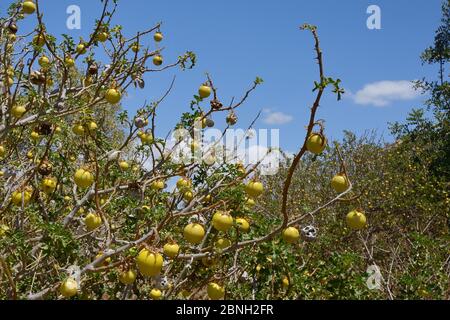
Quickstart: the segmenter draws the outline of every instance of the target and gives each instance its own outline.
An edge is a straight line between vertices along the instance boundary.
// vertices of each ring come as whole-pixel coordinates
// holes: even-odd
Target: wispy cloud
[[[266,115],[264,119],[263,120],[264,123],[271,125],[280,125],[288,123],[292,121],[293,119],[294,118],[290,115],[286,114],[282,112],[275,112],[270,109],[264,109],[263,111]]]
[[[354,94],[350,93],[348,96],[353,99],[356,104],[363,105],[372,105],[378,107],[382,107],[390,105],[394,101],[400,101],[412,100],[421,94],[415,90],[411,81],[404,80],[396,81],[390,81],[386,80],[384,81],[375,82],[367,84],[361,89]]]

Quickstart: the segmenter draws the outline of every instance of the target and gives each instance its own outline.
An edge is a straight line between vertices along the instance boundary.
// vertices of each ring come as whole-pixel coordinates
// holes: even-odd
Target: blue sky
[[[134,91],[122,102],[124,107],[133,112],[146,100],[157,99],[169,85],[173,75],[178,75],[174,91],[161,107],[158,122],[158,132],[163,136],[177,122],[175,116],[189,110],[189,103],[208,71],[212,75],[222,101],[227,104],[233,96],[240,97],[258,75],[265,81],[238,112],[240,127],[245,128],[260,110],[266,110],[257,123],[256,128],[280,128],[281,147],[294,152],[303,139],[310,106],[314,97],[311,91],[313,82],[317,77],[317,66],[314,61],[313,42],[310,34],[299,30],[298,26],[305,22],[317,25],[324,54],[326,75],[342,79],[343,85],[350,94],[338,103],[330,90],[323,100],[318,117],[326,120],[326,134],[333,138],[340,138],[345,128],[360,134],[370,128],[388,138],[387,122],[403,120],[412,107],[421,106],[424,97],[414,95],[402,80],[411,80],[436,74],[434,69],[420,64],[419,55],[433,40],[434,32],[440,21],[440,0],[419,1],[395,0],[304,1],[296,0],[274,1],[261,0],[257,1],[228,0],[224,1],[178,1],[120,0],[115,22],[124,26],[125,34],[131,35],[162,20],[166,62],[172,61],[186,50],[193,50],[199,58],[195,69],[182,72],[178,69],[146,76],[146,90]],[[40,0],[48,30],[55,35],[66,33],[77,39],[81,35],[88,35],[101,8],[101,1],[85,0]],[[66,7],[74,3],[82,9],[82,30],[67,30],[66,25]],[[373,3],[381,8],[381,30],[370,30],[366,27],[367,7]],[[24,30],[35,24],[35,16],[20,23]],[[1,0],[0,11],[3,16],[10,1]],[[217,126],[223,126],[223,121],[216,117]]]

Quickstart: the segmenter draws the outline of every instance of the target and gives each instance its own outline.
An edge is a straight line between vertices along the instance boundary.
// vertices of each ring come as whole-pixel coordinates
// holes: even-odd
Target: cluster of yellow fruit
[[[81,135],[80,136],[85,134],[88,132],[92,133],[96,131],[98,128],[98,126],[95,121],[91,120],[90,120],[83,123],[76,123],[72,128],[72,132],[77,135]]]
[[[140,131],[138,132],[138,136],[140,139],[142,144],[145,145],[149,145],[153,143],[154,141],[154,140],[153,136],[151,132]]]

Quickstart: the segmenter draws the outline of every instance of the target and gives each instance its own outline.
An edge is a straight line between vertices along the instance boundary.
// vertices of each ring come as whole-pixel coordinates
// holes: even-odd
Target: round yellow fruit
[[[127,170],[129,167],[129,165],[127,161],[120,161],[119,163],[119,167],[123,170]]]
[[[159,42],[163,40],[163,36],[161,32],[156,32],[154,35],[154,40],[157,42]]]
[[[42,34],[38,34],[40,35],[36,35],[33,39],[33,44],[39,47],[40,47],[44,46],[45,42],[45,36]]]
[[[78,285],[76,281],[72,278],[69,278],[62,282],[62,283],[60,287],[60,291],[61,295],[65,297],[65,298],[69,298],[77,294],[78,289]]]
[[[102,220],[100,216],[96,214],[92,213],[88,213],[85,218],[84,221],[86,227],[88,231],[90,231],[94,230],[100,226],[102,224]]]
[[[331,185],[334,190],[339,193],[343,193],[345,191],[349,188],[349,182],[347,178],[344,174],[340,174],[336,175],[332,178]]]
[[[352,210],[347,214],[346,218],[346,222],[349,227],[354,230],[360,230],[366,227],[367,223],[367,220],[365,215],[361,212],[357,210]]]
[[[76,48],[76,52],[81,55],[85,54],[87,51],[86,47],[83,43],[79,43],[81,44],[78,44]]]
[[[289,243],[293,243],[297,242],[300,236],[298,229],[294,227],[288,227],[282,232],[282,236],[285,241]]]
[[[238,227],[240,231],[245,233],[249,231],[250,227],[250,225],[248,221],[246,219],[242,218],[236,218],[236,222],[237,226]]]
[[[3,158],[6,154],[6,148],[4,146],[0,145],[0,158]]]
[[[165,255],[171,258],[175,258],[178,254],[180,249],[178,244],[174,243],[166,243],[163,248],[163,251]]]
[[[233,217],[229,214],[225,212],[221,211],[217,211],[213,216],[212,220],[212,224],[213,226],[216,230],[225,232],[230,229],[233,225]]]
[[[26,110],[27,109],[23,106],[14,106],[11,110],[11,112],[12,116],[18,119],[19,119],[25,114]]]
[[[153,134],[149,133],[142,132],[139,134],[138,135],[140,139],[142,144],[152,144],[154,140],[152,135]]]
[[[32,194],[28,191],[26,190],[24,191],[16,191],[12,193],[11,199],[14,205],[18,206],[22,206],[22,201],[25,207],[29,203],[30,202]]]
[[[153,60],[153,64],[157,66],[163,65],[162,64],[163,62],[163,58],[159,55],[155,55],[157,56],[154,56]]]
[[[49,66],[50,62],[49,58],[45,56],[41,56],[38,61],[39,65],[43,68],[45,68]]]
[[[93,132],[97,130],[98,128],[97,123],[93,121],[89,121],[86,125],[86,127],[89,132]]]
[[[26,14],[31,14],[35,12],[36,8],[36,6],[34,2],[30,0],[29,0],[22,2],[22,11]]]
[[[106,32],[99,32],[97,35],[97,40],[101,42],[105,42],[109,38],[109,34]]]
[[[77,135],[84,135],[85,131],[84,126],[80,124],[75,124],[72,128],[72,132]]]
[[[137,275],[135,271],[130,269],[131,270],[124,271],[119,274],[119,280],[122,284],[127,285],[132,284],[136,279]]]
[[[165,184],[164,180],[158,179],[160,180],[153,181],[151,184],[151,189],[154,190],[161,190],[165,188]]]
[[[194,197],[193,193],[191,192],[193,191],[188,191],[190,190],[186,191],[183,194],[183,199],[188,202],[190,202]]]
[[[221,238],[216,241],[215,246],[220,249],[222,249],[222,250],[231,246],[231,241],[229,239],[225,238]]]
[[[210,96],[211,92],[211,88],[209,86],[203,85],[201,85],[198,91],[199,95],[202,99],[207,98]]]
[[[94,182],[94,178],[93,174],[86,170],[82,169],[78,169],[75,173],[74,176],[74,180],[77,186],[81,188],[86,188],[91,186]]]
[[[131,50],[135,53],[139,52],[140,48],[141,47],[137,44],[133,44],[131,48]]]
[[[264,192],[264,188],[262,183],[257,181],[251,181],[245,186],[245,190],[248,195],[253,198],[255,198],[259,196]]]
[[[182,177],[177,181],[176,185],[179,190],[183,190],[190,187],[191,183],[187,178]]]
[[[161,290],[155,288],[151,290],[150,295],[151,299],[156,300],[157,300],[161,299],[162,295],[162,294]]]
[[[74,59],[70,57],[66,57],[64,61],[65,61],[66,66],[70,68],[74,66],[75,64],[75,63]]]
[[[185,239],[190,243],[195,244],[200,244],[203,239],[205,235],[205,231],[202,225],[201,225],[197,223],[190,223],[184,228],[183,233]]]
[[[121,94],[117,89],[113,88],[106,90],[105,98],[108,103],[113,104],[117,104],[121,99]]]
[[[155,253],[150,251],[146,249],[142,249],[137,256],[136,261],[139,271],[145,276],[155,276],[160,274],[163,264],[163,257],[159,253]]]
[[[250,197],[248,199],[247,197],[246,204],[248,207],[252,207],[256,205],[256,203],[254,199]]]
[[[57,182],[55,178],[44,178],[41,183],[41,187],[43,191],[47,194],[51,194],[56,188]]]
[[[326,138],[322,135],[318,133],[312,133],[308,138],[306,144],[306,149],[310,152],[315,154],[319,154],[322,153],[325,148],[326,144]]]
[[[208,284],[207,291],[208,297],[212,300],[217,300],[223,298],[225,294],[225,288],[216,283],[212,282]]]

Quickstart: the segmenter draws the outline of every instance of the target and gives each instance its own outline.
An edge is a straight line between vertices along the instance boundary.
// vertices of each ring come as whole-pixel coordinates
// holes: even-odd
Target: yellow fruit
[[[139,134],[138,135],[140,139],[142,144],[152,144],[154,140],[152,135],[153,134],[149,133],[142,132]]]
[[[62,132],[62,130],[60,126],[57,126],[55,129],[55,133],[58,134]]]
[[[285,287],[289,287],[289,279],[287,277],[283,277],[282,282],[282,286]]]
[[[146,249],[142,249],[139,253],[137,259],[136,257],[136,261],[139,271],[145,276],[155,276],[160,274],[163,264],[163,257],[158,253],[154,253]]]
[[[334,190],[339,193],[343,193],[345,191],[349,188],[349,182],[347,178],[344,174],[340,174],[336,175],[332,178],[331,185]]]
[[[203,85],[201,86],[200,87],[198,91],[199,95],[202,99],[209,97],[211,93],[211,88],[209,86]]]
[[[62,282],[62,283],[60,287],[60,291],[61,295],[67,298],[69,298],[77,294],[78,289],[78,285],[76,281],[73,278],[69,278]]]
[[[163,58],[159,55],[155,55],[157,56],[154,56],[153,60],[153,64],[157,66],[160,66],[163,62]]]
[[[252,198],[247,198],[246,203],[247,206],[252,207],[256,204],[255,200]]]
[[[94,230],[99,227],[102,223],[102,220],[100,216],[96,214],[92,213],[88,213],[84,220],[84,222],[88,231],[90,231]]]
[[[120,161],[119,163],[119,167],[123,170],[126,170],[130,167],[129,166],[128,162],[124,161]]]
[[[230,247],[231,245],[231,241],[229,239],[225,238],[221,238],[216,241],[215,246],[220,249],[224,249]]]
[[[161,190],[165,188],[165,184],[164,180],[160,180],[162,179],[154,181],[151,184],[151,189],[154,190]]]
[[[99,32],[97,35],[97,40],[101,42],[105,42],[109,37],[109,34],[106,32]]]
[[[86,170],[82,169],[78,169],[75,173],[74,178],[74,180],[77,186],[81,188],[86,188],[92,185],[94,181],[94,177],[93,174]]]
[[[253,198],[255,198],[259,196],[264,192],[264,188],[262,183],[260,182],[255,181],[251,181],[245,186],[245,190],[248,195]]]
[[[225,293],[225,288],[217,284],[217,283],[212,282],[208,284],[207,291],[208,297],[212,300],[217,300],[223,298]]]
[[[176,185],[179,190],[183,190],[190,187],[191,183],[187,178],[182,177],[177,181]]]
[[[27,109],[23,106],[14,106],[11,110],[11,112],[12,116],[18,119],[19,119],[25,114],[26,110]]]
[[[12,42],[16,41],[16,37],[17,38],[15,34],[9,34],[8,37],[11,42]]]
[[[57,182],[55,178],[44,178],[41,183],[41,187],[46,194],[51,194],[56,188]]]
[[[111,88],[107,90],[105,96],[106,101],[111,104],[117,104],[121,99],[121,94],[118,90],[114,88]]]
[[[318,154],[322,153],[325,148],[326,144],[326,138],[322,135],[318,133],[312,133],[308,138],[306,144],[306,149],[312,153],[317,154]]]
[[[137,276],[136,272],[135,271],[130,269],[130,270],[125,271],[121,272],[119,276],[119,280],[122,284],[127,285],[132,284],[135,280]]]
[[[80,43],[76,48],[76,52],[81,55],[85,54],[87,51],[87,50],[84,44],[82,43]]]
[[[31,160],[34,156],[32,151],[28,151],[30,152],[27,152],[27,158]]]
[[[183,193],[183,199],[188,202],[192,200],[194,197],[193,193],[191,192],[193,191],[187,191]]]
[[[293,227],[287,227],[282,233],[282,237],[285,241],[289,243],[293,243],[297,242],[300,236],[298,229],[297,229]]]
[[[212,224],[213,226],[216,230],[225,232],[232,227],[233,223],[233,217],[227,213],[222,211],[217,211],[213,216],[212,220]]]
[[[27,206],[31,199],[32,193],[26,190],[24,191],[16,191],[12,193],[12,195],[11,199],[14,205],[18,206],[22,206],[22,201],[25,207],[26,206]]]
[[[93,132],[97,130],[98,128],[97,124],[93,121],[89,121],[86,125],[86,127],[89,132]]]
[[[135,53],[139,52],[140,48],[141,47],[137,44],[133,44],[131,48],[131,50]]]
[[[84,135],[85,131],[84,126],[80,124],[75,124],[72,128],[72,132],[77,135]]]
[[[65,62],[66,66],[70,68],[74,66],[75,64],[75,63],[74,59],[70,57],[66,57],[65,60]]]
[[[155,288],[151,290],[150,295],[151,299],[155,300],[159,300],[162,296],[162,292],[158,289],[155,289]]]
[[[10,77],[8,77],[5,81],[5,83],[7,87],[11,87],[14,83],[14,79]]]
[[[349,227],[354,230],[360,230],[366,227],[367,223],[367,220],[365,215],[361,212],[357,210],[352,210],[347,214],[346,218],[346,222]]]
[[[49,58],[45,56],[41,56],[38,61],[39,65],[43,68],[45,68],[49,66],[50,62]]]
[[[7,225],[3,224],[1,225],[0,226],[0,238],[2,238],[10,229]]]
[[[163,40],[163,36],[161,32],[156,32],[154,35],[154,40],[157,42],[159,42]]]
[[[39,47],[42,47],[45,43],[45,36],[42,34],[38,34],[40,35],[36,35],[33,39],[33,44]]]
[[[6,151],[5,147],[0,145],[0,158],[2,158],[6,155]]]
[[[189,242],[193,244],[198,244],[202,242],[203,238],[205,235],[205,231],[202,225],[201,225],[197,223],[189,223],[184,229],[183,234],[185,239]]]
[[[179,251],[179,245],[175,243],[166,243],[163,248],[163,251],[165,255],[171,258],[175,258],[178,255]]]
[[[249,231],[250,226],[248,221],[246,219],[242,218],[237,218],[236,221],[237,227],[238,227],[240,231],[245,233]]]
[[[26,0],[28,1],[24,1],[22,5],[22,11],[26,14],[31,14],[35,12],[36,8],[36,6],[34,2],[30,0]]]

